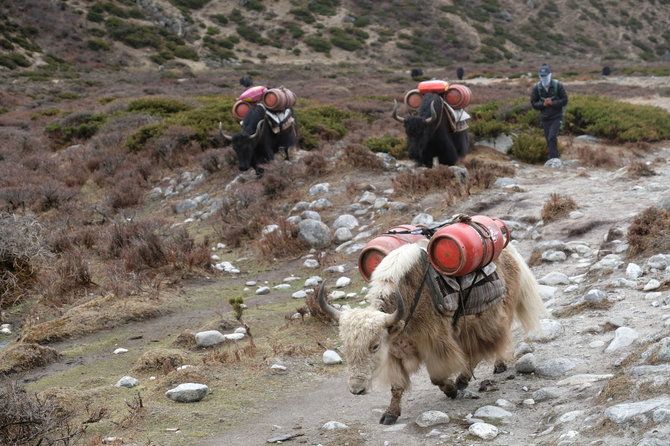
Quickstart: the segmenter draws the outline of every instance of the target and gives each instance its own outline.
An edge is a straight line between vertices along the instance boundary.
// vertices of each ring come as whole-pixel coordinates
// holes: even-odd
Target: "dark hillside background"
[[[49,72],[66,68],[89,69],[103,68],[130,69],[186,68],[196,70],[225,67],[246,62],[304,64],[364,64],[378,66],[435,65],[444,66],[494,64],[511,67],[534,67],[539,59],[564,60],[567,65],[590,64],[615,66],[670,61],[670,0],[454,0],[417,2],[408,0],[375,1],[368,0],[6,0],[0,3],[0,70]]]

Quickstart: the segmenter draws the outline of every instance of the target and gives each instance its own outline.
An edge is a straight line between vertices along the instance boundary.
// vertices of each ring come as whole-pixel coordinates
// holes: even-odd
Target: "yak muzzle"
[[[369,379],[362,377],[350,377],[348,382],[348,386],[351,393],[355,395],[362,395],[367,393],[367,389],[369,384]]]

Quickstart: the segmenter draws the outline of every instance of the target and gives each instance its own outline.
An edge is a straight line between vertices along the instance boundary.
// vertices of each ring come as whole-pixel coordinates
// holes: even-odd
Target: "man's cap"
[[[545,64],[544,64],[540,67],[539,72],[539,76],[543,76],[542,77],[549,75],[551,72],[551,70],[549,66]]]

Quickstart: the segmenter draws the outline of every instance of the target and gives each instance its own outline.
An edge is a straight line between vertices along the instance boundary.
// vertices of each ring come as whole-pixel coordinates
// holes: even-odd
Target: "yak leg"
[[[382,416],[379,422],[380,424],[387,425],[395,424],[401,413],[401,409],[400,404],[402,396],[405,390],[404,388],[396,386],[391,386],[391,393],[392,395],[390,403],[388,407]]]
[[[427,365],[427,370],[432,383],[433,384],[439,387],[440,390],[445,393],[446,396],[452,399],[456,399],[458,390],[454,383],[449,377],[446,371],[438,367]],[[437,362],[438,365],[441,362]]]

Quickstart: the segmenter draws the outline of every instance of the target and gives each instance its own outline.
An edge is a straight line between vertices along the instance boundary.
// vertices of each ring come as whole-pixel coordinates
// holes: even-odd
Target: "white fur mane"
[[[377,267],[372,274],[371,279],[371,286],[367,296],[368,300],[372,303],[376,301],[380,301],[383,297],[393,293],[397,284],[402,277],[404,277],[421,258],[422,254],[422,249],[419,245],[411,243],[402,246],[390,252]]]

